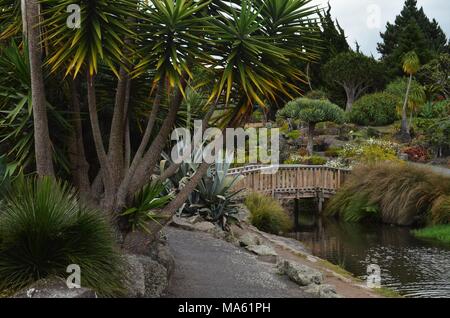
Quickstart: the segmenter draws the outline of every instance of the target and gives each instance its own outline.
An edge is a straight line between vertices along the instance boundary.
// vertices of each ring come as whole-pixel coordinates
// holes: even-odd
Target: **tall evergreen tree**
[[[400,14],[395,18],[395,24],[387,23],[385,32],[381,34],[382,42],[378,44],[378,50],[387,66],[393,76],[402,74],[402,58],[407,52],[416,51],[422,64],[428,63],[434,56],[445,51],[447,44],[447,37],[435,19],[431,21],[426,15],[422,7],[419,9],[417,6],[417,0],[406,0],[403,8]]]

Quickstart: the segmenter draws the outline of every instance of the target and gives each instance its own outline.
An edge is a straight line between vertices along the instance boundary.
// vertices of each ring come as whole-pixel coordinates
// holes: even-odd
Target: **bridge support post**
[[[322,192],[318,192],[317,194],[318,206],[318,210],[321,215],[323,211],[324,197],[324,193]]]
[[[295,229],[298,229],[299,227],[299,218],[300,214],[299,199],[297,198],[295,199],[294,200],[294,223]]]

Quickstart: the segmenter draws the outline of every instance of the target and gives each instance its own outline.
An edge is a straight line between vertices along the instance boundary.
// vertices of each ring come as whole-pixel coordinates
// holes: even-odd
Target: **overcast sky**
[[[379,33],[385,31],[386,21],[394,22],[396,15],[398,15],[403,7],[404,0],[330,0],[332,8],[332,14],[335,19],[337,18],[340,24],[346,33],[349,44],[355,47],[354,42],[358,41],[363,52],[367,54],[372,54],[377,57],[378,53],[376,49],[377,43],[381,40]],[[450,34],[450,0],[418,0],[418,7],[422,6],[425,12],[430,19],[435,18],[439,23],[446,34],[448,38]],[[326,8],[328,0],[312,0],[316,3]]]

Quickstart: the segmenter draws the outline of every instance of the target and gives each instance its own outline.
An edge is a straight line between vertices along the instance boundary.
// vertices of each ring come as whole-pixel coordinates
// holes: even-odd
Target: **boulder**
[[[273,248],[265,245],[248,245],[250,246],[246,246],[246,249],[251,252],[260,256],[276,256],[278,255]]]
[[[251,246],[260,245],[260,241],[257,235],[250,233],[244,233],[239,239],[240,246],[244,247],[249,246]]]
[[[170,224],[171,226],[185,230],[191,231],[195,231],[196,230],[194,226],[194,224],[189,223],[185,218],[177,217],[179,216],[174,216]]]
[[[337,294],[335,287],[331,285],[325,284],[321,285],[310,285],[306,292],[314,295],[320,298],[341,298],[341,296]]]
[[[315,269],[309,267],[305,265],[301,264],[288,260],[281,260],[277,266],[280,274],[284,274],[288,276],[290,280],[291,280],[301,286],[307,286],[313,284],[320,285],[323,281],[323,276],[321,272]]]
[[[213,223],[209,222],[200,222],[194,225],[194,229],[201,232],[213,232],[216,227]]]
[[[127,297],[132,298],[160,298],[168,285],[168,273],[165,267],[148,256],[128,254],[124,256],[126,263],[125,269]]]
[[[170,248],[167,244],[162,241],[158,241],[154,243],[153,243],[148,254],[151,258],[166,268],[169,279],[173,273],[175,266],[175,260],[170,250]]]
[[[61,278],[48,278],[46,279],[42,279],[36,282],[24,289],[15,294],[12,298],[97,298],[96,293],[92,290],[88,288],[74,288],[70,289],[68,288],[65,280]]]

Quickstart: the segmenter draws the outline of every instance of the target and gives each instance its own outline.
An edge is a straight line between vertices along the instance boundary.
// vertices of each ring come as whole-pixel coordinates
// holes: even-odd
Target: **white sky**
[[[380,40],[379,32],[384,32],[387,21],[394,22],[395,18],[400,12],[403,7],[404,0],[329,0],[332,7],[332,15],[335,20],[337,18],[340,24],[346,33],[349,44],[354,48],[356,39],[360,45],[363,52],[369,55],[372,54],[377,57],[378,53],[376,49],[377,44]],[[425,12],[430,19],[434,18],[438,21],[448,38],[450,35],[450,0],[418,0],[418,7],[423,7]],[[315,4],[326,7],[328,0],[313,0]]]

